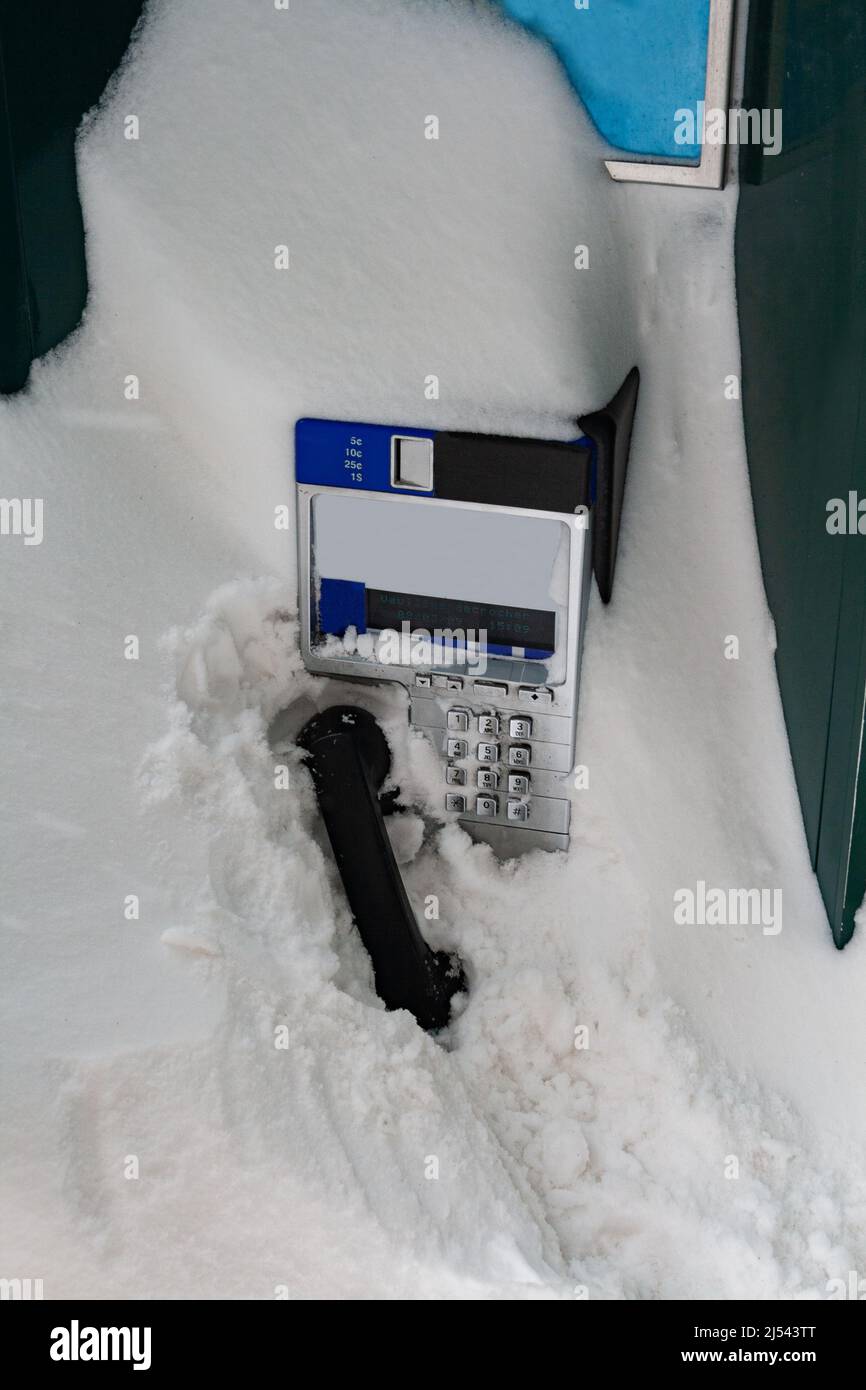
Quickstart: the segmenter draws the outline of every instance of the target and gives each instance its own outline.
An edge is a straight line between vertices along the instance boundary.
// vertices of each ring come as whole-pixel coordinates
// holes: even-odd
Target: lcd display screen
[[[423,595],[402,593],[367,588],[366,593],[366,624],[368,629],[399,629],[407,623],[411,630],[486,632],[488,647],[530,648],[552,653],[555,646],[555,612]]]
[[[570,535],[567,523],[556,519],[442,502],[322,493],[312,499],[311,568],[312,629],[322,638],[409,628],[435,634],[443,629],[479,634],[488,651],[495,655],[547,662],[565,638]]]

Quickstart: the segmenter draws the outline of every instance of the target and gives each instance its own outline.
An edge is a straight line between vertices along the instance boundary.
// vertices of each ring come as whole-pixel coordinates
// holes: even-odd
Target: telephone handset
[[[502,859],[533,849],[567,849],[571,806],[566,783],[574,763],[580,663],[591,572],[605,604],[611,599],[628,455],[640,377],[634,367],[609,405],[580,419],[581,436],[570,443],[302,418],[295,427],[301,653],[309,672],[362,683],[400,682],[409,692],[411,722],[425,732],[440,756],[442,771],[441,816],[458,820],[473,838],[488,842]],[[319,802],[355,917],[373,959],[378,992],[390,1007],[409,1007],[425,1028],[443,1025],[460,971],[423,943],[390,849],[375,788],[385,774],[387,746],[371,714],[352,707],[327,711],[311,720],[298,740],[308,753]]]

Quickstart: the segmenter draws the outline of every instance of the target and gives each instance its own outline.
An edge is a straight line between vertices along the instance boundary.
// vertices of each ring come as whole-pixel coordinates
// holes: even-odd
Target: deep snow
[[[600,163],[604,150],[548,51],[490,10],[456,0],[313,0],[286,13],[245,0],[153,3],[132,57],[78,144],[92,293],[82,329],[36,368],[28,393],[0,404],[4,494],[45,498],[44,544],[2,538],[5,780],[3,1252],[3,1276],[43,1277],[46,1295],[523,1298],[826,1297],[828,1279],[865,1269],[863,945],[835,952],[807,859],[778,699],[749,498],[739,402],[725,399],[725,377],[739,370],[732,255],[736,193],[611,185]],[[430,941],[460,951],[472,987],[441,1045],[379,1005],[315,818],[311,789],[290,752],[290,790],[275,790],[266,725],[290,699],[323,697],[296,657],[292,536],[274,527],[274,508],[291,500],[291,424],[302,413],[567,436],[574,415],[605,402],[635,360],[643,382],[613,605],[591,601],[578,738],[591,786],[575,795],[571,854],[502,866],[453,827],[422,846],[417,814],[395,828],[413,898],[440,897]],[[673,893],[696,884],[783,889],[783,930],[675,925]],[[400,786],[429,812],[432,761],[395,695],[385,707]],[[575,244],[590,246],[590,270],[574,270]],[[441,376],[441,399],[424,399],[427,374]],[[438,143],[422,135],[427,114],[440,115]],[[140,116],[140,140],[123,139],[127,114]],[[123,659],[126,635],[139,636],[140,660]],[[278,244],[290,246],[290,270],[273,268]],[[740,637],[739,661],[722,655],[727,635]],[[139,376],[140,400],[124,399],[127,375]],[[129,894],[140,898],[139,920],[123,917]]]

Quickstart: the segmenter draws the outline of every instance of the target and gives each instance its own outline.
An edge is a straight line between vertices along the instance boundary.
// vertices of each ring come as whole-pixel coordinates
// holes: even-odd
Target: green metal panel
[[[836,943],[842,947],[853,931],[853,914],[866,892],[866,813],[863,783],[858,787],[866,678],[866,537],[828,535],[826,502],[854,490],[866,498],[866,91],[866,8],[857,0],[751,0],[744,106],[783,110],[784,153],[774,158],[753,147],[743,148],[737,234],[737,283],[743,359],[743,404],[758,537],[768,598],[778,632],[777,668],[808,841]]]
[[[87,288],[83,226],[78,198],[74,156],[74,136],[82,115],[97,101],[126,47],[143,4],[138,0],[0,0],[0,392],[18,390],[26,381],[32,359],[57,344],[77,325],[84,306]]]

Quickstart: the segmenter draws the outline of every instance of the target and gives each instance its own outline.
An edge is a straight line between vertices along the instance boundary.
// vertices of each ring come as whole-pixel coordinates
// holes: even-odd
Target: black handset
[[[389,1009],[407,1008],[425,1030],[437,1030],[448,1024],[452,996],[466,987],[460,964],[442,952],[433,952],[421,935],[398,868],[384,822],[379,793],[390,769],[390,752],[384,734],[373,716],[361,707],[337,705],[311,718],[297,740],[306,753],[320,808],[354,919],[372,962],[377,993]]]

